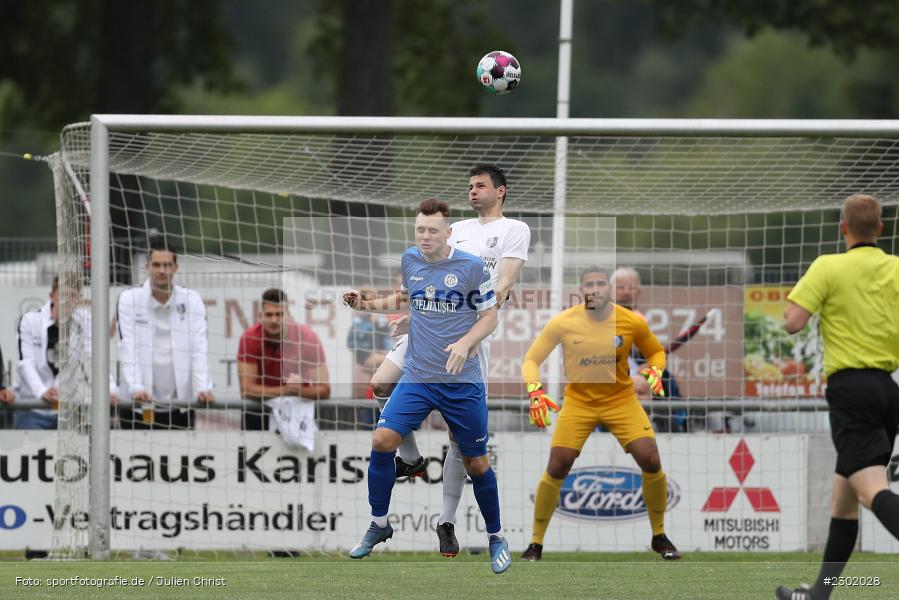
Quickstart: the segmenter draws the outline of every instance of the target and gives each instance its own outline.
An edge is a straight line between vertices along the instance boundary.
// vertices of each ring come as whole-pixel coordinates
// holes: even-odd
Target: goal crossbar
[[[111,131],[129,132],[142,131],[180,131],[270,133],[349,133],[364,134],[397,133],[542,135],[555,136],[603,135],[614,136],[747,136],[760,137],[825,136],[879,137],[899,135],[899,120],[714,119],[540,118],[413,117],[246,116],[180,115],[141,115],[97,114],[92,116],[91,123],[102,124]]]

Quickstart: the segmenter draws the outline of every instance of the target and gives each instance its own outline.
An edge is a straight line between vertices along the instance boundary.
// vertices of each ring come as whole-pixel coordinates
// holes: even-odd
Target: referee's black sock
[[[886,488],[873,497],[871,505],[871,510],[889,532],[899,541],[899,496]]]
[[[829,584],[831,579],[841,574],[853,551],[858,533],[858,519],[843,519],[832,517],[830,525],[829,533],[824,552],[822,566],[818,577],[812,589],[812,595],[815,600],[821,599],[825,600],[829,599],[834,586]]]

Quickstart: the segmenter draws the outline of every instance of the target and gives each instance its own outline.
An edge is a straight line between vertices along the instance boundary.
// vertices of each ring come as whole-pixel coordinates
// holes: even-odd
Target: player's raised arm
[[[352,289],[345,292],[342,296],[342,301],[344,305],[354,310],[365,312],[384,314],[391,314],[406,311],[408,308],[408,293],[405,291],[398,291],[390,295],[368,300],[363,299],[361,294],[358,290]]]
[[[502,306],[508,298],[509,295],[525,262],[523,259],[512,257],[505,257],[500,260],[498,268],[498,278],[495,292],[498,305]]]
[[[502,306],[507,299],[528,256],[528,250],[530,246],[531,232],[527,225],[519,221],[516,226],[512,227],[509,232],[503,248],[502,255],[497,266],[497,278],[495,290],[498,305]]]

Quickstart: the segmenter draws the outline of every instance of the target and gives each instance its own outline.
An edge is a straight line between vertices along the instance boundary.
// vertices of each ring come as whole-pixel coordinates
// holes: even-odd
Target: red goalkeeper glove
[[[529,412],[531,424],[539,428],[544,428],[552,423],[551,418],[550,410],[557,412],[559,411],[559,407],[544,391],[540,382],[527,383],[527,389],[529,396]]]
[[[664,397],[665,395],[662,379],[662,370],[655,366],[646,366],[639,371],[639,374],[645,378],[649,385],[651,393],[657,396]]]

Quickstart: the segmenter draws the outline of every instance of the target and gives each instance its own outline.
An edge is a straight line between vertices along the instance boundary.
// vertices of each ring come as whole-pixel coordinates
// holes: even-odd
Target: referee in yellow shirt
[[[889,491],[885,467],[888,463],[899,425],[899,387],[890,376],[899,366],[899,258],[886,254],[874,244],[883,230],[880,202],[872,196],[857,194],[845,199],[839,227],[848,249],[846,253],[821,256],[815,260],[788,296],[788,305],[784,314],[784,327],[791,334],[803,329],[813,313],[820,314],[820,331],[824,345],[824,369],[828,379],[827,396],[832,438],[838,454],[832,484],[832,518],[820,573],[815,585],[794,590],[782,587],[775,591],[780,600],[817,600],[830,598],[833,586],[827,584],[839,576],[850,557],[857,538],[859,503],[872,511],[889,532],[899,540],[899,496]]]
[[[646,365],[641,371],[655,394],[664,395],[661,378],[665,365],[665,351],[642,317],[612,302],[609,272],[599,267],[591,267],[582,273],[580,289],[584,302],[564,311],[550,320],[530,347],[524,359],[522,373],[529,394],[531,422],[541,428],[550,424],[549,411],[559,409],[545,393],[539,380],[539,366],[558,344],[562,344],[567,383],[563,405],[552,439],[548,465],[536,489],[533,536],[521,559],[535,561],[542,557],[543,539],[550,520],[558,504],[561,486],[591,432],[600,424],[613,433],[624,450],[632,455],[642,471],[642,491],[652,530],[651,548],[668,561],[682,558],[664,532],[664,517],[667,501],[667,484],[650,420],[636,397],[628,363],[631,346],[635,345],[646,359]]]

